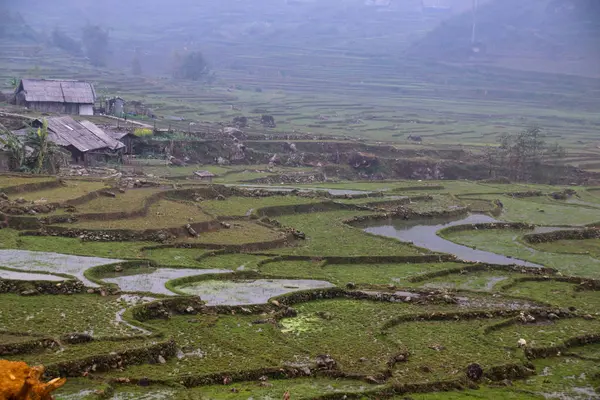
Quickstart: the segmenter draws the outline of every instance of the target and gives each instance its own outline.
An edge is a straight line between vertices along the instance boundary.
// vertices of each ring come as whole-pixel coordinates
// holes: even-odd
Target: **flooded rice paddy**
[[[226,281],[214,280],[202,281],[180,286],[177,289],[189,295],[197,295],[209,305],[239,305],[260,304],[267,303],[270,298],[292,292],[303,290],[334,287],[330,282],[315,280],[258,279],[254,280]]]
[[[477,262],[483,262],[492,264],[507,265],[513,264],[530,267],[541,267],[540,265],[517,259],[511,258],[501,255],[471,248],[466,246],[460,245],[445,239],[437,235],[437,231],[453,226],[470,224],[493,223],[498,221],[489,216],[481,214],[471,214],[466,217],[454,220],[449,218],[443,219],[414,220],[390,221],[373,226],[365,228],[364,231],[369,233],[398,239],[404,242],[411,242],[415,245],[436,252],[452,254],[464,261]],[[547,229],[556,229],[554,228],[544,228]]]
[[[35,273],[22,272],[0,269],[0,279],[12,280],[35,281],[53,281],[57,282],[64,281],[66,278],[54,275],[47,274]]]
[[[168,281],[189,276],[208,274],[227,273],[233,271],[218,269],[186,269],[164,268],[150,270],[150,272],[132,275],[126,275],[102,279],[106,282],[117,284],[122,291],[137,292],[143,292],[167,295],[174,295],[176,294],[167,289],[165,285]]]
[[[17,269],[23,271],[46,271],[52,273],[59,273],[71,275],[83,282],[86,286],[93,287],[99,286],[84,276],[84,271],[93,267],[121,262],[123,260],[92,257],[88,257],[69,255],[50,252],[41,252],[21,250],[0,250],[0,266]]]

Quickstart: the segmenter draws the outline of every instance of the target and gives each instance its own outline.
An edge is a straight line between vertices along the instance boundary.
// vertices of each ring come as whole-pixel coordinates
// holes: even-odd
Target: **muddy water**
[[[276,296],[296,291],[302,290],[333,287],[331,283],[325,281],[309,280],[271,280],[261,279],[259,280],[229,281],[212,280],[194,283],[177,287],[181,291],[191,295],[197,295],[209,305],[239,305],[260,304],[267,303],[270,298]]]
[[[454,243],[443,238],[437,235],[438,231],[447,227],[459,225],[498,222],[493,218],[489,216],[481,214],[472,214],[466,217],[458,219],[432,219],[424,220],[392,221],[391,225],[388,223],[370,227],[364,229],[365,232],[398,239],[404,242],[411,242],[415,245],[436,252],[446,253],[454,255],[462,260],[474,262],[483,262],[492,264],[509,265],[514,264],[531,267],[541,267],[539,265],[525,261],[512,258],[497,254],[475,249]]]
[[[0,269],[0,279],[14,280],[33,281],[54,281],[58,282],[60,281],[64,281],[66,278],[58,276],[47,274],[32,273],[12,271]]]
[[[48,252],[40,252],[21,250],[0,250],[0,265],[24,271],[44,271],[71,275],[82,281],[86,286],[93,287],[97,287],[98,285],[86,279],[83,274],[85,270],[96,266],[115,263],[123,260],[92,257],[77,256]]]
[[[105,282],[117,284],[122,291],[140,292],[144,292],[168,295],[176,295],[165,287],[166,282],[178,278],[197,275],[221,273],[227,273],[233,271],[218,269],[184,269],[160,268],[147,273],[132,275],[127,275],[116,277],[103,279]]]

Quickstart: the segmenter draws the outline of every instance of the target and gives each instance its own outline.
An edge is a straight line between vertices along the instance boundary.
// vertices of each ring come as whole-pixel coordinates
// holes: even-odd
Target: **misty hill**
[[[600,2],[596,0],[541,0],[533,1],[511,0],[495,0],[480,6],[476,16],[475,43],[472,43],[473,13],[467,12],[445,21],[411,46],[409,55],[444,61],[485,63],[512,68],[591,75],[600,75],[598,68],[600,61]]]
[[[400,57],[401,51],[456,12],[462,11],[471,0],[447,0],[443,3],[452,6],[448,12],[432,13],[423,12],[421,0],[393,0],[386,6],[371,5],[363,0],[265,0],[246,2],[229,0],[214,2],[200,2],[191,0],[126,2],[116,0],[92,1],[57,0],[50,3],[44,0],[21,0],[10,5],[11,9],[19,12],[39,31],[48,35],[56,28],[75,39],[80,39],[83,27],[87,24],[99,25],[110,30],[112,66],[127,67],[136,50],[140,53],[142,64],[153,73],[166,73],[173,53],[194,49],[201,50],[217,68],[252,68],[253,64],[265,65],[264,59],[268,57],[270,65],[278,69],[285,68],[291,56],[311,57],[327,54],[338,58],[346,56],[379,57]]]
[[[39,36],[37,34],[25,21],[21,14],[4,9],[0,7],[0,38],[24,42],[34,42],[39,40]]]

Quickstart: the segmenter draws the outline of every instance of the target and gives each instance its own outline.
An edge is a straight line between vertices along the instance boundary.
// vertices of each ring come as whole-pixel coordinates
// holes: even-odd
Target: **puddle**
[[[411,242],[415,245],[436,252],[451,254],[456,256],[461,260],[473,262],[483,262],[492,264],[509,265],[513,264],[530,267],[541,267],[540,265],[517,259],[511,258],[501,255],[471,248],[451,242],[437,235],[439,230],[452,226],[470,224],[488,223],[499,222],[490,216],[479,214],[472,214],[464,218],[456,220],[448,219],[411,220],[407,221],[391,221],[392,225],[387,224],[369,227],[364,229],[365,232],[398,239],[404,242]]]
[[[485,289],[489,291],[491,291],[496,284],[507,279],[508,279],[508,277],[502,276],[500,277],[493,277],[489,278],[487,282],[486,281]]]
[[[85,270],[96,266],[120,262],[123,260],[92,257],[77,256],[48,252],[39,252],[23,250],[0,250],[0,265],[25,271],[44,271],[67,274],[74,276],[81,281],[87,286],[92,287],[97,287],[98,285],[88,280],[83,274]]]
[[[160,268],[151,272],[133,275],[127,275],[103,279],[105,282],[117,284],[122,291],[143,292],[153,293],[167,295],[177,295],[165,287],[166,282],[178,278],[207,274],[224,273],[233,272],[229,270],[213,269],[186,269]]]
[[[66,280],[67,279],[59,276],[45,274],[21,272],[6,270],[0,269],[0,279],[14,280],[31,281],[53,281],[57,282]]]
[[[325,281],[311,280],[272,280],[260,279],[258,280],[232,281],[224,281],[216,280],[197,282],[178,287],[181,291],[191,295],[197,295],[209,305],[237,305],[260,304],[267,303],[270,298],[295,291],[311,289],[334,287],[331,283]]]

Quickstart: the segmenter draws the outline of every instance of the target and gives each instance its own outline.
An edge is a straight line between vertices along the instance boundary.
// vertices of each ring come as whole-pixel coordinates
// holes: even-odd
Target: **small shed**
[[[118,97],[110,98],[107,102],[107,111],[106,109],[107,114],[119,117],[122,117],[124,114],[125,108],[125,102],[122,98]]]
[[[96,98],[96,94],[93,85],[90,83],[81,81],[59,80],[35,79],[22,79],[15,91],[15,101],[16,105],[28,107],[30,109],[42,112],[50,112],[75,115],[94,115],[93,108]]]
[[[86,165],[92,165],[102,163],[111,160],[117,160],[121,158],[125,145],[121,142],[116,140],[94,124],[88,121],[76,121],[72,118],[67,116],[47,118],[49,136],[49,140],[69,151],[72,157],[72,162],[77,163],[82,163]],[[39,128],[42,124],[42,121],[36,120],[32,125]]]
[[[212,179],[217,176],[209,171],[203,170],[199,170],[201,171],[195,171],[194,173],[195,177],[196,177],[201,180],[206,181],[212,182]]]
[[[135,154],[134,148],[135,142],[139,141],[139,137],[137,136],[129,130],[117,131],[107,130],[106,133],[116,140],[124,144],[124,154],[131,155]]]

